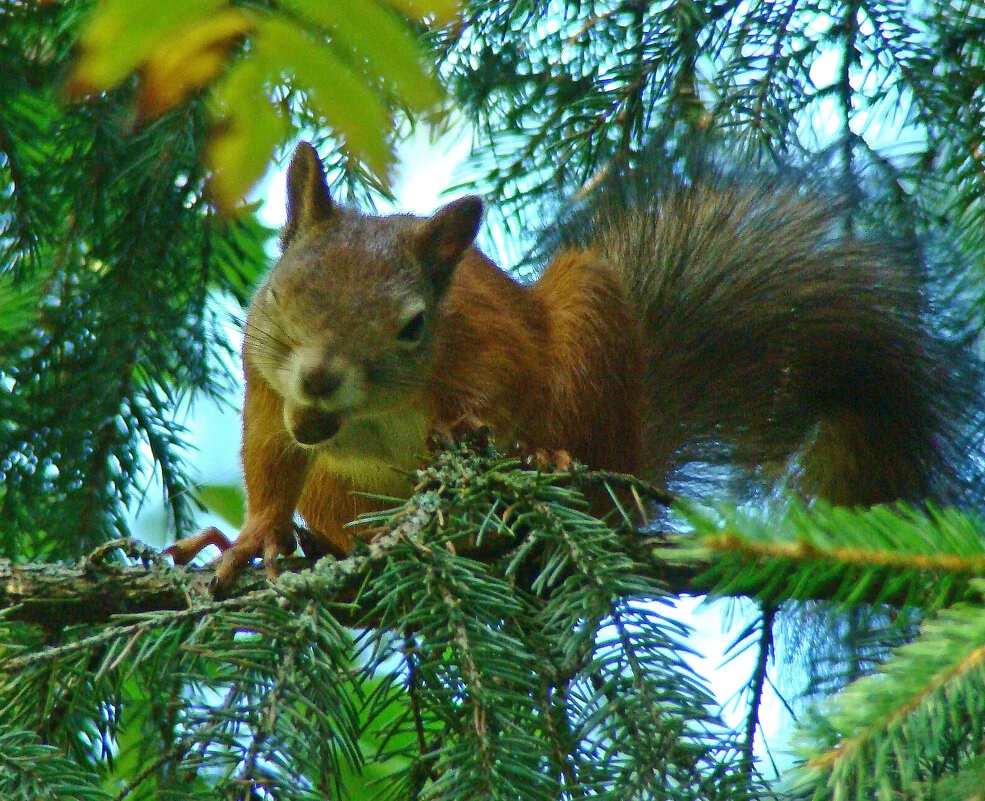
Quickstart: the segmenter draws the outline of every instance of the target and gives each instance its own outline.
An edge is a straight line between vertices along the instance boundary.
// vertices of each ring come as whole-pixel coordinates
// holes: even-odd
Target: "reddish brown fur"
[[[468,413],[489,424],[498,442],[551,451],[566,450],[573,456],[601,468],[630,471],[639,464],[639,416],[642,371],[638,329],[616,272],[587,253],[560,253],[534,286],[520,287],[479,252],[471,249],[458,267],[443,304],[431,383],[431,417],[442,424]]]
[[[590,254],[566,252],[559,255],[536,284],[522,288],[476,249],[470,249],[459,265],[442,304],[432,374],[421,400],[434,426],[451,425],[467,413],[489,424],[497,441],[550,452],[563,450],[598,467],[629,472],[639,465],[640,349],[636,325],[616,274]],[[351,547],[350,533],[343,526],[359,514],[376,508],[373,502],[354,493],[380,490],[362,486],[315,463],[288,435],[281,420],[283,401],[245,359],[247,388],[244,410],[242,454],[248,501],[248,517],[235,546],[245,553],[267,555],[271,531],[280,553],[293,549],[292,518],[296,509],[322,540],[322,551],[344,552]],[[402,489],[395,477],[393,493]]]

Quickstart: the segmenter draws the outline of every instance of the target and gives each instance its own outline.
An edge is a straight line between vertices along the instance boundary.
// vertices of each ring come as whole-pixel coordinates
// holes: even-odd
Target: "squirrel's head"
[[[287,176],[287,221],[281,236],[282,256],[252,302],[247,323],[244,352],[263,378],[284,398],[284,420],[287,430],[302,446],[322,446],[335,439],[340,447],[357,447],[361,434],[410,408],[420,408],[422,390],[430,378],[434,332],[439,303],[462,256],[471,245],[481,222],[483,203],[478,197],[466,197],[444,206],[427,219],[408,215],[370,216],[339,206],[329,197],[321,161],[311,145],[301,143],[294,154]]]

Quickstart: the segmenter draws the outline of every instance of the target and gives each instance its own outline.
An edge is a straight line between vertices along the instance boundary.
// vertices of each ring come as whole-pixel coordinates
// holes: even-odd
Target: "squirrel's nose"
[[[343,372],[322,364],[307,369],[300,377],[300,388],[304,395],[312,399],[326,399],[335,394],[342,384],[344,379]]]

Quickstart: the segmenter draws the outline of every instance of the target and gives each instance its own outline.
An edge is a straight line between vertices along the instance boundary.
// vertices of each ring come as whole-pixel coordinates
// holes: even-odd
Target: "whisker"
[[[415,388],[419,388],[423,386],[427,383],[426,377],[418,374],[401,376],[399,375],[388,375],[384,373],[377,373],[373,376],[375,384],[382,388],[394,389]]]
[[[289,341],[294,342],[294,337],[291,336],[282,322],[278,319],[276,315],[267,314],[263,314],[262,317],[263,322],[271,324]],[[256,325],[256,323],[250,324],[248,319],[244,323],[244,327],[249,324],[252,325]]]
[[[261,343],[270,346],[283,353],[288,351],[298,344],[291,338],[286,336],[282,337],[277,335],[267,328],[255,323],[249,323],[244,328],[244,338],[250,341],[251,345],[255,346]]]
[[[248,336],[244,338],[244,345],[248,347],[251,352],[265,352],[283,357],[291,350],[288,346],[276,340],[263,338],[255,336]]]
[[[259,340],[249,339],[244,342],[244,347],[249,353],[262,356],[267,356],[281,360],[286,360],[289,350],[274,343],[266,342]]]

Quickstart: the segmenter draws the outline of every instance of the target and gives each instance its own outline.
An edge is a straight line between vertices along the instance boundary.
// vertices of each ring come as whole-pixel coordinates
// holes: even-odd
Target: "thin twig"
[[[753,771],[755,734],[759,725],[759,715],[767,674],[768,662],[773,653],[773,626],[778,608],[776,604],[764,603],[761,607],[760,634],[758,644],[757,660],[748,685],[751,692],[751,696],[746,719],[742,768],[750,777]]]

